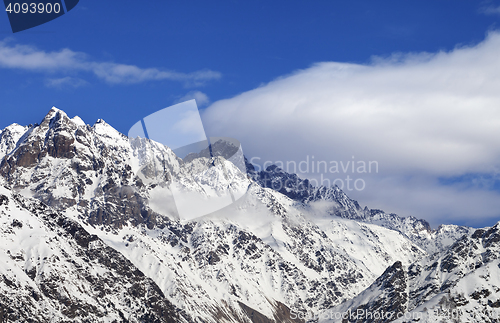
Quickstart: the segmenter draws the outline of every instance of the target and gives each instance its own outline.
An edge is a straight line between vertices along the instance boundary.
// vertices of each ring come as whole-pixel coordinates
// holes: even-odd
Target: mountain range
[[[0,131],[0,283],[0,322],[243,322],[247,323],[296,322],[498,322],[500,311],[500,225],[478,229],[454,225],[441,225],[434,231],[426,221],[361,206],[337,187],[315,187],[308,181],[274,166],[258,172],[245,158],[246,171],[229,161],[223,152],[232,150],[231,142],[217,141],[209,149],[220,154],[199,153],[180,158],[169,147],[145,138],[127,138],[101,119],[89,126],[78,117],[70,118],[61,110],[52,108],[39,124],[24,126],[13,124]],[[184,192],[199,194],[208,200],[223,196],[229,187],[245,193],[231,205],[199,217],[185,218],[179,213],[172,191],[173,185]]]

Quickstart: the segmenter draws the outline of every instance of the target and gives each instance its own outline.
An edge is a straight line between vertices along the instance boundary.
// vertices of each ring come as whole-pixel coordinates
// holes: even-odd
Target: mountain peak
[[[55,107],[52,107],[48,113],[46,115],[42,121],[40,125],[44,128],[47,127],[52,127],[57,121],[66,119],[70,120],[66,113],[63,111]]]
[[[50,126],[54,124],[54,122],[61,120],[70,121],[77,126],[85,126],[85,122],[78,116],[76,116],[70,119],[69,117],[64,111],[53,106],[49,111],[44,118],[41,123],[41,125],[46,125]]]
[[[62,116],[66,116],[67,118],[67,115],[63,110],[59,109],[54,106],[50,109],[50,110],[46,116],[47,119],[47,117],[51,118],[59,114]]]
[[[76,116],[71,119],[76,125],[80,126],[84,126],[86,125],[84,121],[78,116]]]

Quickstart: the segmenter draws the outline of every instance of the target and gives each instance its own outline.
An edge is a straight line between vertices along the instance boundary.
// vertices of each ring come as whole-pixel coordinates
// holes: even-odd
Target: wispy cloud
[[[45,85],[48,87],[56,88],[61,89],[65,87],[68,87],[77,88],[85,85],[89,83],[88,82],[84,80],[79,78],[72,77],[66,76],[68,77],[56,78],[47,78],[45,81]]]
[[[28,70],[28,71],[57,73],[72,72],[88,72],[92,73],[104,81],[111,84],[130,84],[150,81],[169,80],[182,82],[189,86],[199,86],[208,81],[220,79],[221,73],[207,69],[189,73],[185,73],[159,69],[160,68],[143,68],[133,65],[121,64],[113,62],[101,62],[90,59],[89,55],[79,52],[75,52],[67,48],[56,51],[47,52],[31,46],[17,44],[13,45],[5,41],[0,41],[0,67],[4,68]],[[48,84],[52,84],[49,80]]]
[[[38,71],[58,71],[66,69],[89,69],[89,63],[85,54],[72,51],[68,49],[64,49],[54,52],[47,52],[39,50],[31,46],[17,44],[12,46],[4,41],[0,43],[0,66],[4,68],[13,68]]]
[[[496,6],[490,5],[489,6],[485,6],[480,8],[479,11],[480,13],[488,15],[500,15],[500,6]]]
[[[460,222],[479,223],[485,220],[500,220],[500,192],[485,186],[470,185],[465,187],[457,181],[443,182],[442,178],[463,178],[467,174],[493,174],[500,164],[500,67],[500,32],[491,32],[484,41],[474,46],[457,48],[448,52],[399,54],[386,58],[374,58],[371,64],[364,65],[335,62],[319,63],[232,98],[215,102],[205,110],[203,116],[205,128],[210,136],[231,136],[241,141],[247,155],[261,157],[260,161],[301,161],[308,157],[320,161],[377,161],[380,167],[379,173],[363,174],[350,174],[351,178],[363,178],[366,182],[366,190],[344,190],[365,205],[428,219],[434,223],[445,222]],[[345,179],[346,174],[327,174],[330,179],[339,178]],[[320,177],[317,172],[303,175],[315,178]]]
[[[200,91],[191,91],[177,100],[174,101],[174,103],[179,103],[190,100],[195,99],[198,107],[207,106],[210,102],[210,100],[208,96],[204,93]]]
[[[207,70],[203,70],[190,73],[184,73],[169,71],[163,71],[156,68],[148,68],[144,69],[133,65],[118,64],[112,63],[91,63],[91,69],[98,77],[103,79],[109,83],[137,83],[154,80],[169,80],[185,82],[187,84],[196,86],[201,85],[205,82],[211,80],[219,79],[222,75],[218,72]]]

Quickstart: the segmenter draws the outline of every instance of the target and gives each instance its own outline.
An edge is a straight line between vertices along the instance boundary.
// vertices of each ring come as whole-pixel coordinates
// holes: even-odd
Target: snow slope
[[[87,322],[91,321],[108,322],[122,321],[126,318],[138,320],[152,319],[161,322],[178,322],[182,321],[173,305],[167,300],[157,286],[118,252],[107,246],[96,235],[91,235],[75,222],[55,212],[38,201],[31,201],[14,194],[4,187],[0,187],[0,234],[2,242],[0,248],[0,322],[56,322],[60,321]]]

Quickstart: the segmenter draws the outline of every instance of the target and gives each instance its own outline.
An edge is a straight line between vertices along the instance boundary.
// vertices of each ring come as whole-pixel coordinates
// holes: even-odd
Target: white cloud
[[[0,66],[6,68],[14,68],[30,70],[49,70],[72,69],[85,69],[87,64],[81,64],[86,61],[86,54],[74,52],[68,49],[63,49],[56,52],[46,52],[38,50],[31,46],[16,44],[18,45],[10,46],[5,41],[0,43]]]
[[[496,15],[500,14],[500,6],[496,7],[491,5],[490,6],[482,7],[479,10],[479,12],[484,14],[491,15]]]
[[[45,80],[45,84],[47,87],[58,88],[58,89],[62,88],[66,86],[76,88],[83,86],[89,83],[84,80],[79,78],[72,77],[66,76],[68,77],[56,78],[49,78]]]
[[[379,162],[380,173],[361,175],[368,180],[365,191],[347,192],[361,203],[391,211],[397,210],[402,215],[413,215],[436,221],[454,215],[458,218],[470,217],[491,218],[500,214],[499,193],[477,188],[464,189],[454,185],[442,185],[439,178],[473,173],[492,173],[500,161],[500,67],[500,33],[492,32],[479,44],[469,47],[460,47],[448,52],[399,54],[386,58],[374,58],[372,63],[365,65],[330,62],[319,63],[232,98],[215,102],[205,110],[203,118],[209,136],[230,136],[240,140],[247,155],[260,156],[263,160],[304,160],[306,155],[315,156],[315,160],[336,161],[362,160]]]
[[[133,65],[120,64],[112,62],[102,62],[92,61],[86,53],[76,52],[66,48],[58,51],[47,52],[38,49],[32,46],[22,45],[10,45],[7,41],[0,42],[0,67],[7,68],[28,70],[32,71],[61,72],[75,71],[92,72],[99,78],[109,83],[117,84],[120,83],[138,83],[148,81],[166,80],[179,81],[189,86],[197,86],[202,85],[207,81],[219,79],[222,75],[218,72],[209,70],[202,70],[189,73],[184,73],[153,68],[143,68]]]
[[[175,103],[179,103],[190,100],[195,99],[198,107],[207,106],[210,102],[210,100],[208,96],[204,93],[200,91],[191,91],[187,93],[187,94],[175,101]]]
[[[189,85],[202,85],[205,81],[217,79],[221,76],[219,72],[208,70],[203,70],[190,73],[182,73],[170,71],[164,71],[154,68],[143,69],[133,65],[118,64],[112,63],[92,63],[91,66],[94,73],[99,77],[110,83],[137,83],[152,80],[165,80],[182,81]]]

